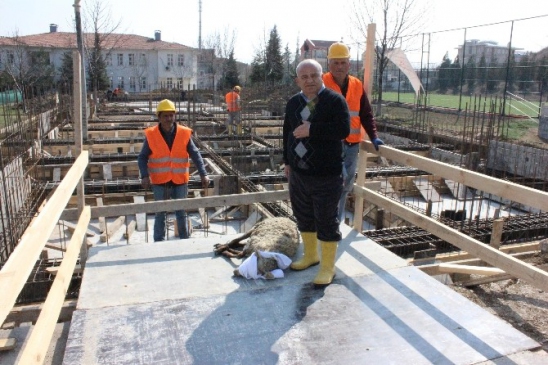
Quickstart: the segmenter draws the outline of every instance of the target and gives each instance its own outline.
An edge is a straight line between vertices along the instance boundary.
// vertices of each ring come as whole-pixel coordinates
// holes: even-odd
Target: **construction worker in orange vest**
[[[366,133],[376,150],[385,143],[378,138],[376,124],[368,98],[361,81],[357,78],[349,75],[350,65],[350,54],[349,49],[344,43],[336,42],[329,47],[328,54],[328,67],[329,71],[323,75],[323,81],[326,87],[344,96],[348,104],[351,120],[350,133],[343,143],[344,165],[343,173],[344,179],[344,187],[339,204],[339,220],[343,223],[347,196],[349,192],[352,191],[357,167],[359,148],[359,143],[366,138]]]
[[[234,86],[232,90],[225,95],[225,99],[227,106],[228,117],[225,124],[228,131],[229,135],[232,135],[234,126],[236,126],[237,130],[237,134],[242,134],[241,115],[241,105],[240,98],[241,86]]]
[[[191,138],[192,130],[184,126],[177,124],[175,117],[176,110],[175,105],[172,101],[166,99],[159,102],[156,113],[159,120],[158,124],[145,130],[145,140],[138,158],[138,164],[143,188],[148,189],[152,187],[153,194],[156,201],[171,199],[182,199],[187,197],[190,165],[189,156],[194,163],[201,177],[201,182],[204,189],[208,187],[209,181],[201,155]],[[184,239],[189,238],[190,234],[186,212],[182,210],[175,211],[179,238]],[[154,241],[164,241],[166,212],[159,212],[155,214],[154,233]]]

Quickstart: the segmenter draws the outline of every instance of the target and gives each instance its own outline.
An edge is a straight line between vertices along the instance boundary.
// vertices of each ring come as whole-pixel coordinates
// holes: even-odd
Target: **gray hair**
[[[317,60],[311,59],[305,59],[298,64],[296,68],[296,74],[298,75],[301,68],[305,66],[314,66],[320,75],[323,73],[321,64],[316,61]]]

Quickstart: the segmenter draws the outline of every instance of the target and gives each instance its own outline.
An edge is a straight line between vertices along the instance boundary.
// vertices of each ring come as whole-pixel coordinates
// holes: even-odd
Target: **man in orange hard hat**
[[[351,120],[350,133],[343,142],[344,166],[343,172],[344,180],[344,187],[339,204],[339,220],[343,222],[347,196],[352,189],[354,183],[358,159],[359,147],[359,143],[366,138],[366,133],[376,150],[385,143],[377,136],[376,124],[368,98],[361,81],[357,78],[349,75],[350,65],[350,56],[349,49],[344,43],[336,42],[329,47],[328,54],[328,67],[329,71],[323,75],[323,81],[326,87],[344,96],[348,104]]]
[[[192,160],[201,177],[201,182],[204,189],[208,187],[209,181],[201,155],[191,138],[192,130],[184,126],[177,124],[175,117],[176,110],[173,102],[167,99],[160,101],[157,107],[158,124],[145,130],[145,140],[138,158],[138,164],[143,188],[148,189],[152,187],[153,194],[156,201],[171,199],[182,199],[187,197],[190,165],[189,156]],[[182,210],[175,211],[179,238],[184,239],[189,238],[190,234],[186,212]],[[158,212],[155,216],[154,230],[153,235],[154,241],[163,241],[165,237],[165,212]]]
[[[226,127],[228,131],[229,135],[232,135],[234,126],[236,126],[238,134],[242,134],[241,115],[241,105],[240,98],[241,86],[234,86],[232,90],[225,95],[225,99],[227,106],[228,117],[225,123]]]

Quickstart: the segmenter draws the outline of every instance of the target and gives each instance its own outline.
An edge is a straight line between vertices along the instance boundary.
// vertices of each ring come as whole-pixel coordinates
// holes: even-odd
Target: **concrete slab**
[[[472,364],[499,358],[522,351],[539,347],[537,343],[504,322],[363,236],[346,226],[341,226],[345,237],[338,250],[337,276],[333,284],[324,289],[316,289],[310,283],[318,269],[314,267],[301,272],[286,272],[286,278],[269,281],[232,278],[233,264],[224,258],[212,256],[212,241],[206,238],[143,244],[93,248],[85,271],[77,309],[74,313],[63,364],[300,364]]]

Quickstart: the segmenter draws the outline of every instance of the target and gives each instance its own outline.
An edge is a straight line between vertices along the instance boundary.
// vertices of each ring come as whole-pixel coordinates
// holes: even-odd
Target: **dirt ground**
[[[460,293],[467,298],[495,315],[505,320],[515,328],[540,343],[544,350],[548,352],[548,293],[527,283],[520,279],[513,279],[475,286],[477,287],[467,288],[456,285],[450,286],[456,291]],[[524,260],[535,266],[542,265],[548,263],[548,253],[539,254],[529,259]]]

